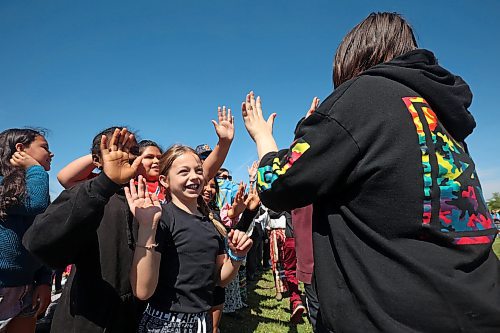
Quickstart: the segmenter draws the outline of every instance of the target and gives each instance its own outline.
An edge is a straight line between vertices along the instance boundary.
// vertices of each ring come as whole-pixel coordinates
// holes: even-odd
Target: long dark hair
[[[212,210],[216,212],[219,212],[220,210],[217,204],[217,200],[219,196],[219,186],[217,181],[214,176],[213,181],[214,179],[215,189],[215,194],[211,201],[207,203],[208,207]]]
[[[16,144],[20,143],[27,147],[35,140],[37,136],[45,136],[45,130],[25,129],[20,129],[15,128],[8,129],[0,133],[0,176],[4,176],[0,186],[0,219],[5,219],[7,216],[7,210],[11,207],[19,205],[25,199],[26,193],[25,169],[21,167],[16,167],[11,164],[10,160],[16,151]]]
[[[371,67],[390,60],[401,55],[417,48],[417,43],[412,28],[399,13],[380,12],[378,13],[372,13],[355,27],[346,35],[337,49],[334,61],[334,70],[333,74],[334,88]]]

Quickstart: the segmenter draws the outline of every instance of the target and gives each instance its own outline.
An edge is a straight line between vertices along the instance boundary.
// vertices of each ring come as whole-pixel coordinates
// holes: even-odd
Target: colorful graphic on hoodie
[[[288,154],[283,157],[286,163],[282,163],[278,157],[273,160],[272,166],[267,165],[259,168],[257,174],[257,185],[259,191],[263,191],[267,190],[271,188],[272,184],[279,176],[284,175],[287,171],[310,147],[310,145],[302,139],[298,139],[292,144]],[[283,164],[283,167],[280,166]]]
[[[403,101],[411,115],[416,129],[422,156],[424,195],[422,224],[436,228],[450,236],[456,245],[492,243],[496,232],[483,197],[480,183],[476,173],[474,163],[462,145],[454,140],[439,121],[436,115],[427,102],[422,97],[403,97]]]

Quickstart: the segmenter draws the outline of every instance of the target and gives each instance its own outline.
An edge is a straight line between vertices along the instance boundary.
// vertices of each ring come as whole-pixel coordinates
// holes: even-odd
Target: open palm
[[[218,107],[218,124],[216,121],[212,120],[217,136],[222,140],[227,140],[232,141],[234,137],[234,118],[231,114],[231,109],[228,108],[226,113],[226,106]]]
[[[129,134],[126,128],[122,129],[116,129],[108,143],[108,138],[104,135],[102,136],[100,145],[102,157],[103,171],[112,181],[118,184],[124,184],[134,177],[143,157],[136,157],[130,153],[131,147],[136,144],[135,139],[133,134]],[[131,165],[130,160],[135,158],[134,162]]]
[[[146,180],[141,176],[139,175],[137,187],[136,186],[134,180],[130,180],[130,186],[125,188],[125,193],[129,207],[136,220],[142,225],[149,226],[155,228],[161,216],[162,209],[158,197],[154,194],[150,194],[147,190]]]

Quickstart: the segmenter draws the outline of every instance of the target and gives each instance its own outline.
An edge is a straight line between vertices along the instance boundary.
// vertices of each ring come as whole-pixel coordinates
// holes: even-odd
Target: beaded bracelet
[[[246,255],[244,256],[238,256],[233,253],[232,252],[228,245],[228,242],[226,237],[225,239],[225,243],[226,251],[231,260],[238,261],[242,261],[246,259]]]

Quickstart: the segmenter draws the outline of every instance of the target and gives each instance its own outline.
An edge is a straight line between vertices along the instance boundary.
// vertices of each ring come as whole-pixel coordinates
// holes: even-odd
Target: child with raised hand
[[[139,299],[148,299],[148,305],[139,327],[139,332],[173,331],[182,332],[208,332],[212,330],[211,319],[208,313],[212,303],[213,292],[215,285],[225,286],[235,277],[241,263],[253,242],[240,230],[231,230],[224,241],[220,234],[226,232],[220,222],[216,221],[200,195],[206,180],[200,159],[193,149],[185,146],[175,145],[162,155],[160,162],[160,183],[166,188],[167,196],[172,199],[168,204],[161,206],[155,195],[150,195],[145,189],[144,181],[141,176],[137,188],[132,181],[126,191],[127,199],[131,210],[139,224],[138,239],[130,276],[133,292]],[[225,245],[229,258],[224,253]]]
[[[129,276],[137,234],[137,226],[129,212],[122,186],[135,176],[143,157],[136,158],[139,152],[135,137],[124,128],[112,127],[100,133],[93,139],[92,149],[95,166],[101,167],[103,172],[64,191],[60,195],[48,208],[44,214],[40,214],[23,239],[24,244],[33,254],[52,267],[65,267],[70,264],[74,264],[72,271],[57,307],[51,327],[52,333],[65,332],[137,332],[137,316],[142,312],[141,305],[133,296]],[[217,124],[219,143],[210,162],[204,164],[205,172],[213,176],[223,162],[229,148],[234,132],[233,123],[221,115]]]
[[[83,181],[64,191],[60,195],[47,209],[44,213],[39,215],[24,237],[23,243],[33,254],[52,267],[63,268],[70,264],[74,265],[56,309],[51,328],[51,332],[135,332],[137,327],[137,312],[140,312],[140,306],[133,296],[128,276],[132,260],[135,237],[131,215],[128,212],[122,185],[134,177],[141,162],[141,157],[136,158],[138,148],[133,134],[129,133],[127,129],[110,128],[96,135],[94,142],[98,147],[96,151],[97,162],[102,168],[102,173],[87,181]]]
[[[30,254],[22,244],[21,240],[26,230],[32,223],[36,215],[43,212],[49,204],[49,182],[47,172],[50,168],[51,159],[54,155],[50,152],[48,144],[42,132],[30,129],[9,129],[0,133],[0,281],[0,332],[34,332],[37,315],[44,313],[50,302],[51,270],[44,266]]]

